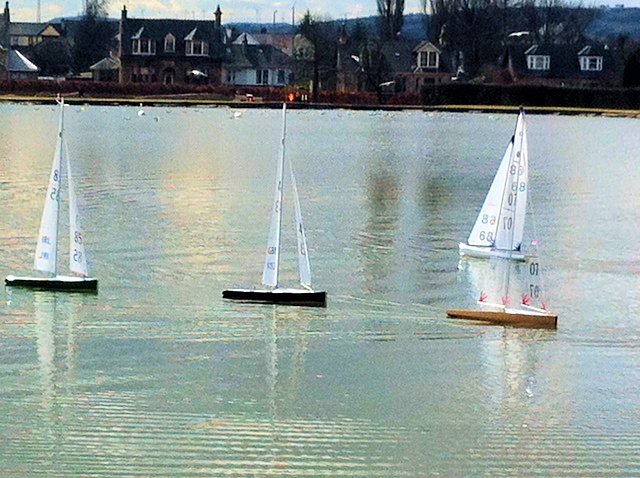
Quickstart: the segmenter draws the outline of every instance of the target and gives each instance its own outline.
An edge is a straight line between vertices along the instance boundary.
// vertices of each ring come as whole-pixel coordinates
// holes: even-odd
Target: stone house
[[[502,61],[502,66],[507,73],[507,81],[522,84],[592,88],[620,86],[622,80],[622,76],[615,53],[606,45],[591,42],[579,45],[571,45],[555,44],[541,45],[537,44],[513,45],[508,46]]]
[[[119,43],[117,57],[120,63],[119,76],[119,83],[136,82],[172,84],[177,83],[204,83],[219,84],[221,80],[222,65],[226,49],[227,37],[221,23],[222,13],[219,6],[215,12],[215,20],[138,19],[128,18],[126,7],[122,10],[118,35]]]

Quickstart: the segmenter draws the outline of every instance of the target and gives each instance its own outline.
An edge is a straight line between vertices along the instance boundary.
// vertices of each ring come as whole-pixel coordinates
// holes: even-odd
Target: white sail
[[[64,104],[61,103],[60,118],[58,135],[51,173],[46,195],[39,233],[34,262],[34,268],[39,271],[51,273],[53,275],[57,273],[56,265],[57,261],[58,231],[61,179],[61,168],[64,145],[63,139],[64,119]]]
[[[526,200],[527,186],[526,179],[528,175],[526,169],[527,164],[526,143],[526,137],[524,125],[524,112],[521,111],[518,117],[513,142],[513,148],[505,181],[507,186],[504,190],[497,223],[497,230],[495,240],[495,248],[502,250],[520,250],[524,225],[524,218],[526,210]]]
[[[526,211],[528,182],[528,154],[524,112],[521,111],[517,120],[515,133],[507,149],[469,237],[467,243],[474,246],[485,246],[507,251],[519,251],[523,240],[524,224]]]
[[[280,155],[277,166],[275,195],[272,208],[270,229],[263,273],[262,284],[273,287],[277,287],[278,281],[279,262],[280,252],[280,240],[282,213],[283,185],[284,173],[285,146],[286,128],[286,103],[283,104],[282,121],[282,131]]]
[[[512,191],[516,188],[516,208],[514,220],[514,233],[512,243],[512,250],[520,250],[523,243],[524,228],[527,205],[528,186],[528,174],[529,170],[528,157],[528,149],[526,127],[524,112],[520,112],[521,122],[521,129],[516,131],[516,135],[521,135],[521,140],[520,157],[515,156],[515,164],[518,172],[517,177],[511,176],[514,180],[512,183]]]
[[[298,193],[291,160],[289,163],[291,177],[292,193],[294,199],[295,219],[295,223],[297,238],[297,245],[298,267],[300,284],[304,287],[311,288],[311,275],[309,258],[307,245]]]
[[[537,252],[537,241],[533,240],[530,246],[530,252],[524,265],[525,269],[524,275],[526,279],[523,284],[523,288],[521,298],[521,305],[530,308],[547,310],[547,306],[544,297],[544,290],[542,278],[543,267]]]
[[[513,149],[513,137],[508,145],[504,155],[476,221],[467,241],[468,245],[479,246],[493,246],[496,239],[496,235],[498,228],[498,219],[506,185],[506,179],[509,169],[509,165]]]
[[[76,197],[73,185],[70,163],[66,142],[64,142],[64,150],[66,158],[66,166],[67,170],[69,203],[69,221],[70,243],[70,249],[69,266],[71,272],[84,277],[88,277],[88,268],[84,243],[84,235],[81,227]]]

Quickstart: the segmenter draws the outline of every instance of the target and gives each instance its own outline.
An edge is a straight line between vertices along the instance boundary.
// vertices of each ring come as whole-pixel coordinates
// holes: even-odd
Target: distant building
[[[510,81],[521,84],[532,84],[554,86],[566,86],[587,88],[608,87],[619,86],[622,79],[620,68],[613,52],[607,45],[588,43],[576,46],[556,44],[542,45],[537,44],[529,45],[511,45],[507,48],[502,65],[506,70]]]
[[[398,64],[395,69],[396,92],[419,94],[425,85],[436,85],[446,83],[450,83],[461,69],[456,57],[438,46],[428,41],[423,41],[411,50],[410,66],[407,65],[407,54],[391,51],[386,55],[388,59],[393,58]]]
[[[128,18],[126,7],[122,10],[119,32],[119,45],[117,57],[120,63],[119,76],[120,83],[134,82],[171,84],[176,83],[204,83],[219,84],[221,80],[222,64],[226,49],[227,37],[221,23],[222,12],[219,6],[215,12],[215,20],[136,19]]]
[[[11,21],[9,4],[7,0],[0,18],[0,79],[20,80],[25,79],[37,79],[39,68],[26,56],[33,52],[33,48],[49,37],[59,38],[60,34],[54,27],[46,23],[16,23]]]
[[[90,69],[93,81],[107,82],[117,82],[119,79],[119,73],[121,64],[119,59],[117,57],[109,56],[90,66]]]
[[[227,47],[225,59],[223,63],[223,82],[230,85],[247,86],[282,86],[290,84],[293,79],[293,58],[275,46],[261,43],[256,37],[247,33],[242,33]]]
[[[0,80],[36,80],[38,77],[39,68],[21,53],[17,50],[3,48],[5,47],[0,46]]]

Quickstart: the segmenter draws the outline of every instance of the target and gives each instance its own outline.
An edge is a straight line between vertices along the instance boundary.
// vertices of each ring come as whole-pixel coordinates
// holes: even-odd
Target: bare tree
[[[379,15],[379,21],[380,37],[382,41],[396,40],[402,28],[404,19],[403,15],[404,9],[404,0],[377,0],[377,7]]]
[[[73,58],[76,70],[81,71],[86,71],[89,66],[103,58],[108,54],[113,30],[105,19],[107,12],[109,0],[85,0],[83,15],[80,21],[75,35],[73,49]]]

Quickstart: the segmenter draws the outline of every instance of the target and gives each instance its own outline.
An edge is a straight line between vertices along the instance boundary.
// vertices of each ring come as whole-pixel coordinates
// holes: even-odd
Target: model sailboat
[[[459,243],[459,250],[461,255],[481,258],[494,257],[500,257],[514,260],[525,261],[525,256],[522,249],[524,226],[527,202],[528,182],[528,156],[527,139],[524,110],[521,108],[516,124],[515,132],[507,148],[482,207],[466,243]]]
[[[34,269],[40,272],[47,273],[49,276],[18,277],[11,275],[6,277],[5,284],[12,286],[18,286],[43,289],[89,291],[97,291],[98,279],[89,277],[88,267],[84,244],[84,235],[81,228],[78,208],[73,185],[67,146],[64,137],[64,100],[60,98],[60,118],[57,142],[39,233],[34,262]],[[60,205],[60,192],[63,185],[62,167],[66,167],[69,204],[70,249],[69,260],[70,276],[58,275],[57,262],[59,243],[58,237]]]
[[[294,205],[295,223],[297,238],[297,249],[300,289],[288,288],[282,288],[279,284],[279,274],[281,239],[281,230],[285,164],[286,154],[286,102],[282,111],[282,132],[280,156],[277,165],[275,196],[273,204],[270,229],[262,279],[262,284],[269,289],[232,289],[223,291],[223,298],[242,301],[292,305],[326,307],[326,291],[314,291],[311,286],[311,273],[307,246],[297,188],[291,162],[287,161],[290,172],[291,187]]]
[[[543,297],[542,266],[538,250],[538,241],[531,241],[530,252],[524,259],[524,264],[512,261],[511,255],[516,252],[511,250],[506,253],[506,257],[495,255],[490,262],[491,274],[484,279],[486,289],[481,291],[477,302],[478,308],[469,310],[461,309],[446,310],[449,317],[482,321],[497,324],[533,328],[556,328],[558,316],[548,310]],[[504,239],[505,243],[513,243],[513,236],[518,234],[518,225],[514,222],[505,234]],[[518,202],[522,199],[522,195],[514,195],[514,200],[511,211],[518,211]],[[519,217],[515,215],[509,216],[515,220]]]

